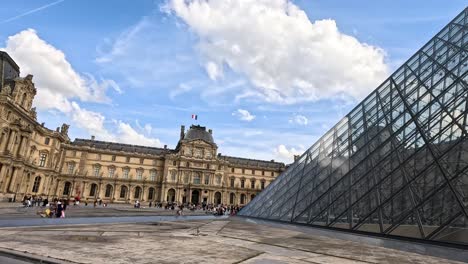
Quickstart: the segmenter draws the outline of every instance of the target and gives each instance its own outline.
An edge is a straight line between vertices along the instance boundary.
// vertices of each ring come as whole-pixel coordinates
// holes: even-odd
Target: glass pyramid
[[[467,71],[468,39],[467,8],[460,14],[365,99],[314,144],[284,172],[250,203],[240,211],[239,215],[350,231],[381,236],[416,239],[455,246],[468,245],[468,143],[467,102],[468,98]]]

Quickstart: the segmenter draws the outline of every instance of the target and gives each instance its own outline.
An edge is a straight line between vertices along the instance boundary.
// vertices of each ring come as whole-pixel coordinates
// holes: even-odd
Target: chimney
[[[209,134],[212,134],[212,129],[210,129],[208,130]]]
[[[181,125],[180,136],[180,140],[184,139],[185,133],[185,126],[183,125]]]
[[[41,126],[44,127],[45,123],[43,122],[42,121]]]
[[[273,160],[272,158],[271,162],[275,162],[274,158]]]
[[[296,160],[301,156],[299,155],[294,155],[294,161],[298,161]]]
[[[91,137],[91,140],[95,141],[93,140],[95,140],[95,136],[93,134]]]
[[[56,132],[59,132],[60,128],[58,126],[56,129]]]
[[[167,149],[167,145],[164,145],[164,149]]]

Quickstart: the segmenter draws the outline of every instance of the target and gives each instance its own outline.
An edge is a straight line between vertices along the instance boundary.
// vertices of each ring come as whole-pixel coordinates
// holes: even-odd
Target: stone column
[[[0,170],[0,192],[3,188],[3,184],[6,178],[7,178],[6,173],[7,170],[9,166],[5,164],[2,164],[2,166]]]
[[[19,142],[17,146],[16,143],[13,151],[13,155],[16,156],[20,156],[22,151],[22,149],[24,145],[24,136],[20,134],[19,137]]]
[[[145,195],[144,197],[146,187],[144,184],[142,187],[141,197],[140,195],[141,201],[141,202],[145,201],[145,197],[144,199]]]
[[[2,138],[1,146],[0,147],[0,151],[5,152],[8,146],[9,139],[11,135],[11,130],[9,130],[9,131],[5,133],[5,134]]]
[[[13,132],[13,130],[9,130],[9,131],[6,137],[4,138],[6,139],[3,144],[4,144],[2,150],[2,151],[6,153],[6,151],[7,153],[10,145]]]
[[[85,194],[86,186],[87,182],[85,181],[83,181],[83,183],[81,193],[81,197],[84,198],[85,198],[84,192]]]
[[[113,188],[113,193],[111,197],[111,202],[113,202],[118,199],[116,197],[117,187],[118,185],[115,181]]]
[[[18,172],[18,168],[16,167],[11,167],[10,177],[8,179],[5,185],[5,189],[4,192],[6,193],[10,192],[11,183],[12,183],[14,176],[15,178]]]
[[[10,153],[14,152],[13,151],[16,139],[16,137],[17,131],[12,130],[11,133],[8,144],[7,145],[7,151]]]

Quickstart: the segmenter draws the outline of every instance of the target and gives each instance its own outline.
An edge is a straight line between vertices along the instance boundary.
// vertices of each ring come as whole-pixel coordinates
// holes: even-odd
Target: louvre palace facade
[[[33,195],[51,198],[72,198],[79,197],[83,200],[92,201],[100,199],[108,203],[129,203],[138,200],[144,203],[153,202],[170,202],[227,204],[240,205],[248,203],[285,169],[283,162],[265,161],[221,155],[213,139],[212,131],[198,125],[193,125],[187,130],[181,125],[179,141],[175,149],[149,147],[99,141],[94,138],[69,140],[68,131],[69,126],[65,123],[54,131],[37,122],[36,110],[32,105],[36,92],[31,74],[21,78],[19,67],[7,53],[0,51],[0,129],[0,200],[19,200],[25,195]]]

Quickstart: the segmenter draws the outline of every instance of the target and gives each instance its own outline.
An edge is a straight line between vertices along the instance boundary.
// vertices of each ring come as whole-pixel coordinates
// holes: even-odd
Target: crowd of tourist
[[[233,216],[237,214],[241,207],[237,205],[227,205],[223,204],[215,205],[204,202],[200,204],[168,202],[169,203],[153,202],[149,202],[148,207],[151,208],[163,208],[166,210],[170,210],[175,211],[176,215],[183,215],[184,210],[196,211],[197,210],[203,210],[206,214],[221,215],[228,215]],[[61,199],[54,198],[51,202],[47,198],[43,198],[39,196],[25,196],[22,200],[24,207],[42,207],[42,209],[36,213],[42,217],[52,218],[55,217],[60,218],[64,218],[66,209],[70,204],[76,205],[80,204],[79,200]],[[93,206],[107,207],[107,203],[103,202],[102,199],[94,199]],[[141,204],[139,200],[135,200],[133,204],[134,208],[142,208]],[[84,206],[88,206],[88,201],[84,201]]]
[[[57,217],[55,218],[65,218],[65,212],[67,207],[70,203],[70,199],[54,199],[50,202],[47,198],[43,199],[42,197],[38,196],[39,197],[33,196],[25,196],[22,202],[25,207],[34,207],[34,206],[44,208],[36,213],[42,217],[51,218]]]
[[[230,215],[232,216],[237,214],[241,207],[237,205],[227,205],[221,204],[217,205],[204,203],[200,204],[187,203],[183,203],[179,204],[175,202],[169,202],[164,205],[161,203],[155,203],[154,206],[156,208],[163,208],[166,210],[175,210],[177,215],[182,215],[185,208],[186,209],[191,211],[200,210],[204,210],[207,214],[220,215]],[[135,201],[134,208],[140,208],[140,201]],[[153,206],[152,202],[149,203],[149,209]]]

